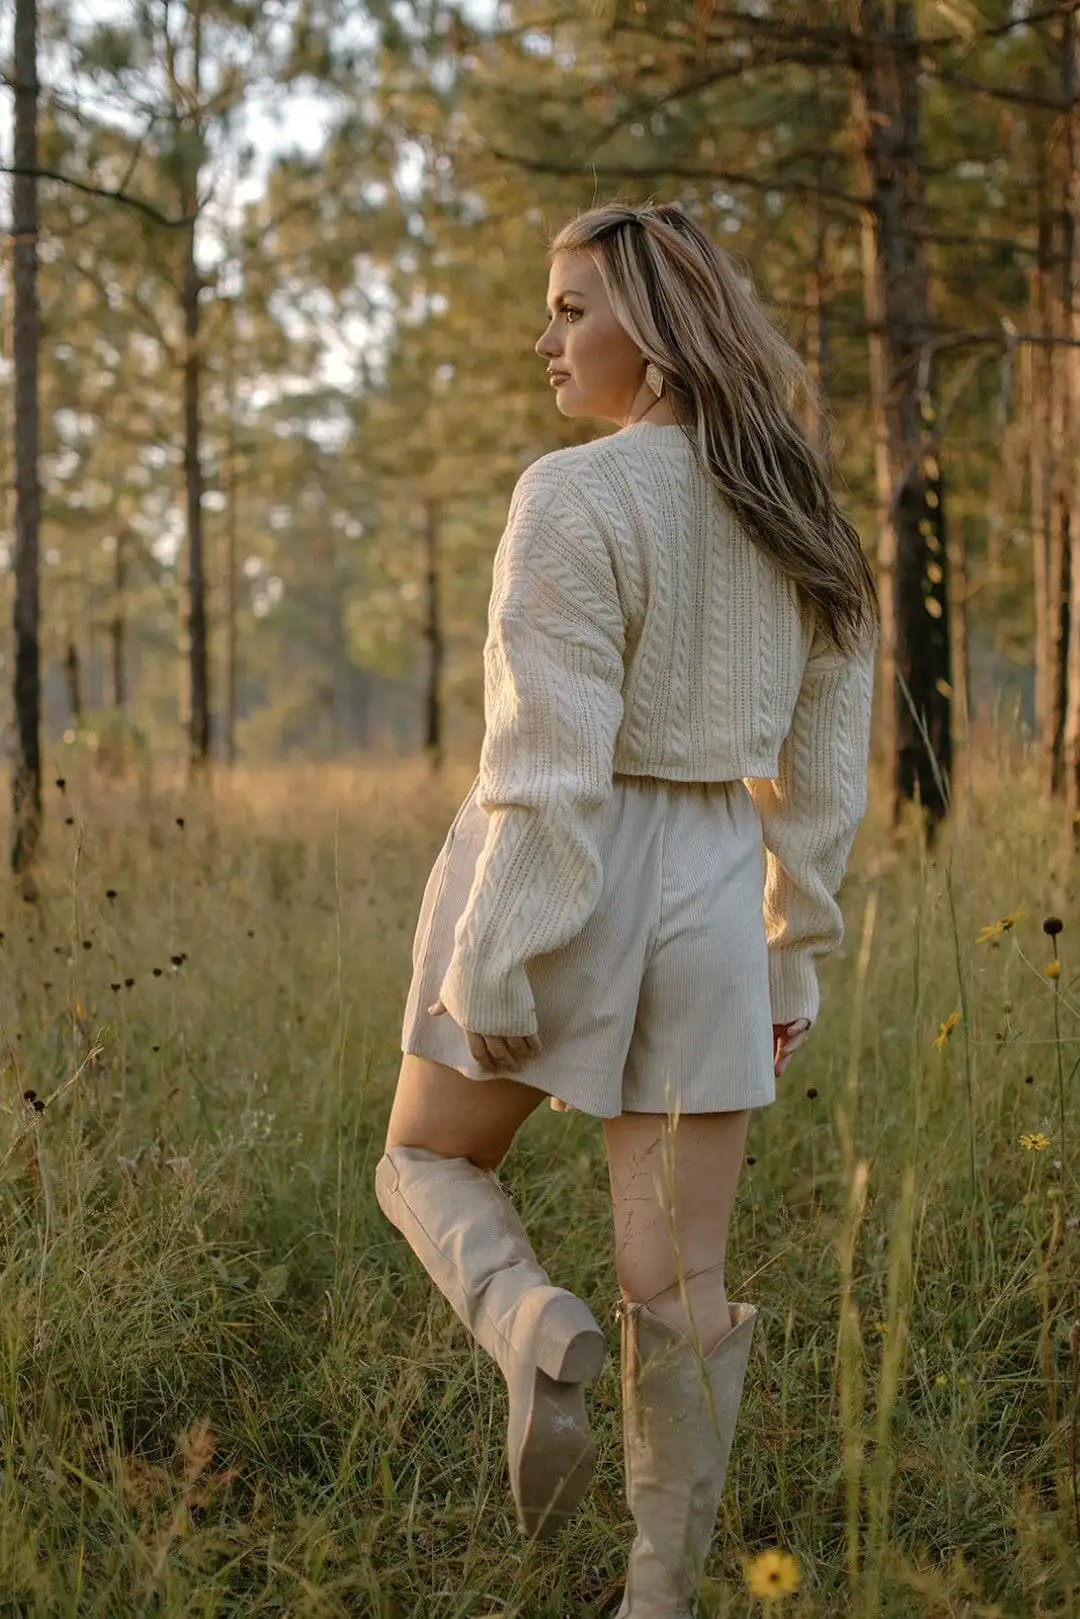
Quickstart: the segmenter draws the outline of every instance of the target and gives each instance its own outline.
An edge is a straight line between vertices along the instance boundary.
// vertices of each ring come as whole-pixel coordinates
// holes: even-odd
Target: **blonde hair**
[[[857,532],[831,493],[829,458],[809,442],[792,413],[802,395],[820,404],[806,366],[769,320],[749,282],[739,275],[730,259],[678,206],[651,203],[636,208],[609,203],[583,212],[557,232],[549,250],[588,254],[598,269],[617,321],[662,375],[676,421],[699,450],[709,476],[748,535],[795,586],[838,654],[853,655],[863,635],[875,630],[880,621],[877,589]]]

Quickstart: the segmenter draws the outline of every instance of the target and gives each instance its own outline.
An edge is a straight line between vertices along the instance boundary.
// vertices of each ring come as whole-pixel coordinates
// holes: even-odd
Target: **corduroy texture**
[[[763,865],[760,821],[744,783],[683,783],[620,776],[592,825],[603,874],[599,899],[580,931],[556,951],[529,960],[526,969],[544,1050],[523,1062],[518,1078],[579,1110],[609,1118],[626,1111],[700,1113],[764,1106],[774,1098],[767,950],[762,909]],[[487,1076],[472,1056],[460,1026],[450,1017],[427,1015],[454,949],[455,923],[468,902],[489,826],[476,801],[474,782],[428,877],[413,943],[413,975],[404,1012],[401,1050],[450,1066],[482,1084]]]
[[[810,634],[794,590],[733,520],[680,428],[640,424],[537,460],[518,480],[495,559],[484,655],[485,733],[474,799],[487,817],[486,837],[440,992],[452,1019],[483,1034],[534,1034],[539,1026],[525,962],[557,950],[580,932],[599,901],[604,879],[597,842],[597,816],[611,794],[613,772],[687,782],[746,780],[760,811],[767,854],[763,905],[768,934],[773,1022],[818,1015],[817,958],[839,947],[844,927],[835,895],[865,805],[875,641],[854,660],[838,659]]]

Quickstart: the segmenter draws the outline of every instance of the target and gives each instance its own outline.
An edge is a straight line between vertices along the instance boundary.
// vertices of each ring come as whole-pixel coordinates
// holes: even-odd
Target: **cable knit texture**
[[[695,446],[679,428],[636,424],[609,436],[541,457],[518,479],[495,560],[484,655],[485,730],[476,795],[489,820],[467,905],[456,923],[453,955],[440,991],[448,1011],[462,1027],[487,1035],[536,1033],[538,1024],[525,963],[566,943],[583,927],[598,901],[603,876],[594,827],[618,773],[688,782],[745,779],[760,815],[765,849],[764,895],[773,1022],[818,1016],[817,960],[840,946],[844,923],[835,897],[865,805],[875,641],[870,638],[854,659],[841,659],[811,630],[792,586],[746,535],[704,472]]]

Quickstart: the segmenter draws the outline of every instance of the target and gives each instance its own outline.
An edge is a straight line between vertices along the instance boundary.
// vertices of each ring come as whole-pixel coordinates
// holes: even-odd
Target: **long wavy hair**
[[[801,397],[816,402],[824,426],[826,415],[806,366],[773,325],[750,285],[726,254],[678,206],[650,203],[639,207],[610,204],[587,210],[561,228],[550,244],[550,257],[561,251],[587,254],[597,266],[617,321],[663,376],[675,419],[699,450],[709,476],[750,538],[794,584],[831,645],[842,655],[854,655],[863,636],[874,633],[881,620],[875,581],[855,527],[841,510],[830,488],[831,463],[827,450],[813,447],[794,417]]]

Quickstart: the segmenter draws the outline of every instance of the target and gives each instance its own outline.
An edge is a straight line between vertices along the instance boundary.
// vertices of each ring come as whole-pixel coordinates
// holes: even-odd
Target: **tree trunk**
[[[204,531],[202,501],[204,483],[201,459],[201,374],[199,293],[202,285],[196,258],[196,234],[202,151],[202,133],[199,103],[201,70],[202,20],[200,0],[193,0],[192,21],[193,156],[185,170],[182,183],[181,210],[191,221],[185,233],[185,254],[182,287],[182,303],[185,337],[184,380],[184,468],[188,532],[188,594],[189,760],[192,768],[199,771],[208,765],[210,744]]]
[[[948,544],[948,578],[950,594],[948,613],[951,640],[950,659],[952,698],[952,712],[954,723],[954,750],[956,746],[955,721],[959,721],[961,749],[969,784],[972,772],[972,719],[970,698],[969,620],[968,603],[969,585],[966,525],[962,521],[951,526]]]
[[[125,535],[123,529],[118,529],[114,557],[114,588],[113,611],[109,625],[109,633],[111,657],[111,704],[117,711],[122,712],[126,704],[125,671],[125,653],[126,623],[125,612],[126,566]]]
[[[1060,354],[1066,417],[1061,483],[1067,533],[1067,552],[1069,591],[1064,632],[1064,688],[1062,746],[1062,769],[1065,797],[1075,830],[1080,809],[1080,475],[1076,466],[1080,449],[1080,350],[1068,345]],[[1065,253],[1063,275],[1063,334],[1075,343],[1080,337],[1080,116],[1077,105],[1078,77],[1076,0],[1072,2],[1063,20],[1062,89],[1066,106],[1064,152],[1065,161],[1063,223]]]
[[[1062,762],[1069,627],[1069,538],[1070,518],[1067,490],[1069,480],[1067,463],[1068,357],[1056,343],[1050,350],[1048,403],[1050,483],[1047,565],[1048,658],[1047,723],[1044,739],[1044,757],[1049,794],[1059,795],[1063,783]],[[1065,304],[1059,295],[1051,298],[1050,330],[1054,339],[1065,334]]]
[[[828,222],[823,203],[819,197],[815,223],[813,259],[808,279],[807,366],[819,396],[810,410],[805,426],[808,438],[819,448],[823,447],[828,347],[827,312],[829,294],[828,259]]]
[[[14,61],[15,97],[13,155],[17,172],[12,181],[14,485],[14,733],[12,791],[13,813],[11,863],[14,872],[24,872],[33,862],[39,840],[42,809],[40,731],[39,570],[40,489],[38,480],[39,440],[38,371],[39,323],[37,287],[37,0],[16,0],[14,22]]]
[[[1053,627],[1057,607],[1052,607],[1051,582],[1052,522],[1054,467],[1051,445],[1051,400],[1055,353],[1050,343],[1035,343],[1027,353],[1026,372],[1030,379],[1030,490],[1035,610],[1035,724],[1039,787],[1044,800],[1051,796],[1055,774],[1054,743],[1054,693],[1058,686],[1055,661],[1060,638]],[[1037,263],[1029,274],[1029,306],[1033,331],[1048,338],[1051,333],[1050,292],[1052,241],[1044,138],[1036,141]]]
[[[226,628],[224,716],[224,748],[226,764],[231,768],[236,760],[235,733],[237,698],[237,583],[236,564],[238,503],[237,498],[236,383],[235,356],[235,301],[229,304],[229,329],[227,339],[227,434],[225,460],[225,606]]]
[[[889,527],[880,537],[884,552],[883,637],[896,662],[882,693],[890,751],[894,817],[904,801],[918,799],[935,823],[946,815],[952,766],[951,684],[947,565],[942,481],[933,442],[934,405],[928,342],[929,296],[919,234],[922,206],[917,33],[914,7],[909,0],[895,0],[890,27],[883,0],[860,0],[858,20],[862,40],[856,54],[859,105],[870,194],[872,263],[867,278],[869,324],[880,329],[889,484]]]
[[[343,600],[340,591],[333,589],[328,599],[329,613],[327,628],[330,656],[329,682],[327,687],[329,730],[328,755],[331,761],[338,762],[341,757],[346,730],[347,680],[347,650]]]
[[[884,337],[884,309],[876,252],[873,210],[868,206],[861,211],[860,237],[865,306],[867,315],[870,398],[874,432],[875,497],[875,550],[882,623],[879,658],[882,677],[877,685],[876,703],[880,713],[876,729],[882,740],[884,758],[888,762],[891,795],[895,804],[896,791],[895,762],[897,752],[895,687],[896,677],[895,530],[892,513],[892,490],[887,413],[887,370]],[[869,189],[869,166],[865,166],[866,188]]]
[[[425,734],[424,747],[433,771],[441,771],[444,755],[441,698],[441,677],[444,658],[444,647],[438,595],[438,505],[432,497],[426,496],[423,501],[423,541],[425,565],[425,595],[426,617],[423,635],[429,646],[428,676],[425,698]]]
[[[71,725],[76,728],[81,724],[83,712],[81,670],[79,654],[74,640],[69,640],[66,651],[64,665]]]

